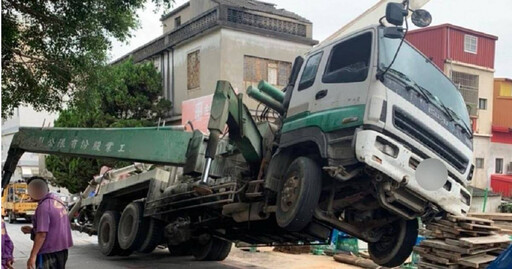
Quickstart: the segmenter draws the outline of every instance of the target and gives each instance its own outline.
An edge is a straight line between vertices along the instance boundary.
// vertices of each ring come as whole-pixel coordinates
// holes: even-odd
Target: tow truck
[[[117,129],[21,128],[13,139],[3,171],[2,184],[6,186],[19,158],[25,152],[114,159],[151,164],[151,166],[138,164],[106,173],[93,179],[69,213],[74,229],[97,235],[101,252],[106,255],[128,255],[133,252],[150,252],[159,244],[166,243],[172,255],[194,255],[197,260],[224,260],[235,241],[255,245],[295,245],[327,243],[334,228],[368,242],[371,259],[380,265],[391,267],[401,264],[410,254],[417,238],[419,217],[425,222],[444,213],[462,215],[468,212],[471,196],[467,189],[473,170],[472,132],[469,127],[469,116],[463,98],[455,85],[426,57],[405,40],[409,2],[399,3],[389,3],[380,24],[369,26],[316,47],[294,61],[288,85],[282,91],[264,82],[247,90],[247,94],[267,107],[262,113],[253,116],[243,102],[243,94],[236,94],[228,81],[218,81],[213,98],[207,136],[199,131],[184,131],[182,127],[126,128]],[[414,10],[411,21],[419,26],[427,26],[432,19],[426,10]],[[115,174],[128,172],[132,176],[117,181]],[[268,120],[270,114],[276,114],[275,120]]]
[[[2,199],[2,217],[7,217],[9,223],[13,223],[17,221],[18,218],[23,218],[27,221],[31,221],[31,218],[34,214],[38,203],[31,200],[27,192],[27,184],[24,182],[15,182],[10,184],[3,190]]]

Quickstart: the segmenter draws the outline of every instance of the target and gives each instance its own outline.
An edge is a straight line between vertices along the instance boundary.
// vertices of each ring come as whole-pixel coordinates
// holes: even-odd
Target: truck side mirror
[[[428,11],[421,9],[416,9],[412,14],[411,19],[414,25],[415,25],[418,27],[426,27],[430,25],[432,21],[432,17],[430,13]]]
[[[388,3],[386,9],[386,18],[387,22],[391,24],[396,26],[400,26],[402,25],[404,21],[404,17],[408,15],[408,12],[401,3]]]

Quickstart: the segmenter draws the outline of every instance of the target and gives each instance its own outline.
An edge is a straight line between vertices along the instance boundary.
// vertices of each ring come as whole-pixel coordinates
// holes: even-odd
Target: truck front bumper
[[[434,191],[427,190],[420,186],[415,177],[415,170],[417,166],[423,159],[409,150],[400,143],[390,137],[376,131],[370,130],[364,130],[357,133],[355,145],[355,152],[358,160],[381,172],[422,198],[438,206],[448,212],[457,215],[468,213],[471,202],[471,196],[464,186],[449,176],[444,187]]]

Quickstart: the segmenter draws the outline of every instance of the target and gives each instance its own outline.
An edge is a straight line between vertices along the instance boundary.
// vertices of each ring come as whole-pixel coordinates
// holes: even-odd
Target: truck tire
[[[142,243],[147,235],[149,226],[147,218],[146,220],[143,216],[144,207],[142,202],[132,202],[126,206],[121,215],[119,222],[119,228],[117,231],[119,245],[121,249],[128,250],[136,250]]]
[[[11,211],[8,214],[8,222],[11,224],[15,223],[17,219],[15,213]]]
[[[196,260],[201,261],[221,261],[225,259],[229,254],[232,246],[231,242],[220,239],[214,237],[205,244],[198,243],[192,250],[193,255]]]
[[[105,211],[100,220],[98,228],[98,244],[100,248],[101,253],[106,256],[113,256],[117,255],[126,256],[132,253],[129,251],[122,250],[119,245],[117,236],[117,232],[120,216],[119,212],[111,211]]]
[[[318,164],[310,158],[306,157],[297,157],[290,165],[281,184],[277,199],[276,220],[279,226],[290,231],[300,231],[308,225],[312,218],[320,197],[322,184],[322,176],[320,168]]]
[[[378,242],[368,243],[368,248],[371,259],[379,265],[387,267],[395,267],[400,265],[409,257],[416,242],[418,234],[418,222],[416,219],[410,220],[405,220],[401,219],[384,227],[386,230]]]
[[[164,224],[160,220],[152,218],[147,218],[148,224],[148,230],[145,238],[139,247],[137,251],[141,253],[151,253],[158,245],[162,241],[163,235]]]

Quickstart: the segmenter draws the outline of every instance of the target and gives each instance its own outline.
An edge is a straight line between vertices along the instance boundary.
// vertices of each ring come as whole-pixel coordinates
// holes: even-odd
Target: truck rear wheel
[[[98,234],[98,243],[100,250],[103,255],[110,256],[118,255],[125,256],[129,255],[131,253],[130,251],[122,250],[119,245],[117,236],[117,232],[120,216],[119,212],[111,211],[105,211],[102,216],[99,223]]]
[[[290,231],[300,231],[308,225],[312,218],[320,196],[322,183],[321,178],[321,171],[319,166],[311,158],[305,157],[298,157],[292,162],[288,168],[281,186],[277,199],[277,204],[276,219],[279,226]]]
[[[144,240],[147,235],[149,226],[148,223],[148,219],[143,219],[143,213],[144,207],[142,202],[132,202],[126,206],[121,215],[119,222],[119,229],[117,230],[118,236],[119,245],[121,249],[128,250],[135,250],[140,247]]]
[[[401,219],[384,227],[385,231],[379,241],[368,244],[368,248],[371,259],[376,263],[382,266],[391,267],[399,266],[409,257],[416,242],[418,234],[418,222],[416,219],[410,220],[405,220]]]
[[[138,252],[143,253],[151,253],[158,245],[162,240],[163,234],[164,225],[160,220],[152,218],[147,219],[147,220],[149,224],[148,230],[145,238],[142,243],[138,248]]]
[[[231,242],[213,237],[205,244],[202,244],[198,242],[192,250],[192,252],[196,260],[201,261],[221,261],[225,259],[229,254],[232,246]]]

